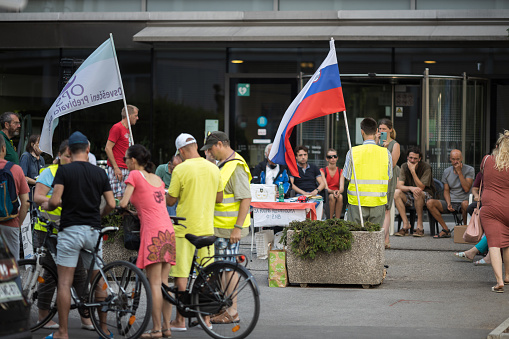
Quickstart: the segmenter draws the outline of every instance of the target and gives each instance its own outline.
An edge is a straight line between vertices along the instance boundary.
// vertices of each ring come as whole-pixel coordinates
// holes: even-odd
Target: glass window
[[[449,0],[445,1],[441,0],[416,0],[416,10],[427,10],[450,9],[509,9],[509,0],[485,0],[481,1],[477,0]]]
[[[53,0],[51,1],[29,1],[23,12],[137,12],[141,11],[141,0],[104,1],[100,0],[89,0],[85,1],[81,0]]]
[[[494,73],[494,67],[502,67],[509,70],[507,63],[502,62],[503,57],[508,50],[502,49],[501,54],[494,53],[494,49],[486,48],[473,48],[460,47],[456,48],[395,48],[395,63],[396,73],[401,74],[423,74],[424,68],[429,68],[431,75],[453,75],[460,76],[464,71],[470,76],[480,76]],[[500,61],[494,65],[493,60],[497,58]]]
[[[167,50],[161,49],[155,51],[154,68],[154,129],[157,134],[154,140],[154,159],[161,163],[167,162],[176,151],[174,143],[175,139],[179,134],[184,132],[192,134],[197,140],[202,145],[205,137],[205,119],[219,120],[219,129],[224,130],[224,98],[226,49],[189,49],[181,50],[177,49]]]
[[[279,0],[279,8],[281,11],[314,10],[410,10],[410,0],[386,0],[382,1],[378,0],[316,0],[312,1],[304,0]]]
[[[248,1],[228,0],[218,0],[214,1],[206,0],[147,0],[147,11],[272,11],[274,6],[274,0],[252,0]]]

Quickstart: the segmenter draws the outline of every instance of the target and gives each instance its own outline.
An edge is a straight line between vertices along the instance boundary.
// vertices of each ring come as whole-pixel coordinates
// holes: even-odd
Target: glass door
[[[423,109],[426,121],[425,130],[423,134],[423,142],[425,146],[426,159],[432,167],[434,177],[440,180],[445,169],[450,166],[449,155],[452,149],[458,149],[462,151],[464,163],[474,167],[477,173],[486,148],[486,135],[485,120],[487,105],[486,101],[487,95],[487,81],[483,79],[468,79],[465,73],[463,77],[440,77],[428,76],[425,73],[423,91],[428,100],[424,102]]]
[[[255,166],[264,159],[264,151],[267,144],[272,143],[285,111],[298,93],[298,76],[294,74],[285,76],[280,74],[275,75],[253,74],[228,74],[227,79],[227,92],[229,96],[226,101],[226,124],[225,129],[229,134],[233,149],[243,156],[251,168]],[[295,130],[292,139],[292,144],[295,144]]]

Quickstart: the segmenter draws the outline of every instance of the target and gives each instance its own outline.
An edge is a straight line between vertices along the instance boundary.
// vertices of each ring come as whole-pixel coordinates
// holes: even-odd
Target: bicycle
[[[202,258],[202,263],[200,264],[197,257],[198,249],[212,245],[218,237],[212,236],[197,236],[190,234],[186,234],[186,238],[196,247],[189,276],[187,287],[185,291],[177,291],[176,286],[171,286],[162,285],[163,298],[167,301],[176,306],[180,314],[187,318],[196,317],[201,328],[210,336],[217,339],[229,338],[234,339],[241,339],[247,337],[254,329],[258,321],[260,309],[259,290],[255,278],[241,263],[247,257],[243,254],[231,255],[216,255]],[[214,324],[209,328],[205,321],[205,317],[218,315],[233,305],[237,305],[238,320],[230,316],[231,323],[226,324]],[[174,226],[184,226],[178,222],[186,219],[172,216]],[[236,261],[225,261],[233,256],[237,257]],[[208,265],[210,261],[218,259]],[[169,293],[174,293],[175,298]]]
[[[103,236],[110,232],[118,231],[118,227],[109,226],[101,229],[97,242],[93,251],[81,250],[93,256],[86,280],[90,281],[93,267],[95,262],[99,267],[99,272],[92,282],[87,302],[80,298],[73,286],[71,290],[72,304],[70,309],[77,309],[81,316],[86,317],[90,316],[93,326],[100,337],[107,339],[113,334],[115,338],[138,338],[145,330],[150,320],[152,305],[152,297],[149,283],[143,272],[132,263],[125,261],[115,261],[104,265],[104,261],[97,253]],[[57,311],[56,302],[56,284],[58,278],[56,273],[52,267],[40,261],[44,256],[51,255],[55,261],[56,255],[56,248],[48,239],[55,236],[52,229],[57,228],[56,223],[44,217],[39,210],[31,211],[45,224],[47,229],[42,246],[36,250],[35,259],[20,260],[18,264],[24,292],[31,303],[32,331],[38,330],[51,320]],[[51,297],[49,313],[42,320],[38,320],[38,306],[39,296],[47,292]],[[106,314],[106,321],[108,332],[103,331],[99,311]],[[107,297],[96,297],[96,291],[103,291],[107,292]]]

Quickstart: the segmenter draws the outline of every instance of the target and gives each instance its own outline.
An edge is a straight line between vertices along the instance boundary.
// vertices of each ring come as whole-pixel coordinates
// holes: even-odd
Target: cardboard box
[[[466,231],[467,225],[458,225],[454,227],[454,243],[467,244],[476,244],[474,243],[469,243],[464,241],[463,236],[464,232]]]
[[[252,184],[250,185],[252,201],[255,202],[275,202],[276,200],[276,185],[270,184],[272,185],[262,184]]]

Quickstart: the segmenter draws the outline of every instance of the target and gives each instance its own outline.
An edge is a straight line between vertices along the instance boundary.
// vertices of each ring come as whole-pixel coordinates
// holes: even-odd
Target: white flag
[[[117,70],[113,43],[111,37],[95,50],[83,63],[73,75],[49,110],[45,118],[40,140],[40,149],[48,154],[53,155],[52,150],[52,144],[53,132],[56,126],[56,118],[72,112],[108,102],[123,99],[123,93]]]

